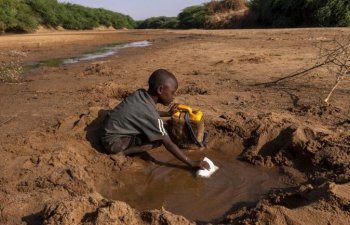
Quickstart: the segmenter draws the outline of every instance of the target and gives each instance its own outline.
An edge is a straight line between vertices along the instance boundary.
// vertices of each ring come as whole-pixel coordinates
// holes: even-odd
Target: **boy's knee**
[[[118,138],[112,141],[110,141],[102,140],[102,143],[106,151],[106,153],[111,154],[116,154],[120,152],[122,152],[130,145],[131,139],[132,138],[126,137],[120,137],[122,138]]]
[[[162,145],[162,141],[159,140],[157,141],[152,142],[152,144],[153,148],[157,148],[161,146]]]

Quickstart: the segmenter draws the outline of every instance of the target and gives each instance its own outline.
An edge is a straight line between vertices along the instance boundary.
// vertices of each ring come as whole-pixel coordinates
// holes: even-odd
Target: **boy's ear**
[[[163,85],[159,85],[161,86],[158,86],[157,90],[157,94],[160,95],[161,95],[161,94],[163,90]]]

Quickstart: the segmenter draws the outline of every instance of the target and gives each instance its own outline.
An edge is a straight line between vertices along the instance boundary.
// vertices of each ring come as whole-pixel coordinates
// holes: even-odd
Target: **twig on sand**
[[[343,44],[339,41],[335,39],[333,41],[333,47],[335,44],[335,47],[330,49],[320,47],[320,53],[316,64],[305,69],[299,70],[289,75],[282,77],[270,82],[260,83],[253,86],[271,86],[276,85],[281,82],[298,76],[303,75],[315,69],[325,66],[330,66],[337,67],[339,71],[340,70],[346,69],[350,69],[350,65],[348,64],[349,60],[350,53],[349,52],[350,44],[350,40],[346,40],[346,44]]]
[[[289,75],[282,77],[270,82],[262,83],[253,86],[258,86],[263,85],[266,87],[276,85],[281,82],[298,76],[303,75],[315,69],[326,67],[330,73],[336,75],[336,80],[335,84],[328,95],[324,101],[327,103],[334,92],[340,83],[346,76],[350,71],[350,39],[347,38],[341,41],[334,39],[332,43],[330,48],[325,47],[321,46],[319,48],[320,51],[317,62],[316,64],[308,68],[297,71]]]
[[[331,91],[331,93],[330,91],[327,97],[324,101],[325,101],[327,104],[329,100],[333,93],[340,83],[340,82],[343,78],[344,77],[339,77],[337,80],[337,81]]]
[[[301,70],[303,71],[298,71],[286,76],[270,82],[256,84],[253,86],[262,86],[260,85],[267,86],[272,86],[278,84],[280,82],[294,77],[305,74],[310,71],[314,69],[318,68],[327,64],[329,62],[322,62],[324,63],[317,64],[313,66],[306,69]]]

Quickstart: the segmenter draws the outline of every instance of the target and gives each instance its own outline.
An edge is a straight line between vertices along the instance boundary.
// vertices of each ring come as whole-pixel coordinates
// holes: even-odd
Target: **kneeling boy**
[[[121,152],[127,155],[144,152],[159,146],[163,144],[168,151],[181,161],[196,170],[208,167],[202,162],[194,161],[187,157],[170,138],[164,128],[163,122],[160,117],[171,116],[174,111],[174,107],[168,112],[158,112],[156,108],[157,103],[167,106],[174,100],[175,93],[178,87],[178,83],[176,77],[168,71],[163,69],[158,69],[152,73],[148,81],[149,87],[148,91],[140,89],[127,97],[115,108],[111,110],[105,120],[101,140],[108,153],[113,154]]]

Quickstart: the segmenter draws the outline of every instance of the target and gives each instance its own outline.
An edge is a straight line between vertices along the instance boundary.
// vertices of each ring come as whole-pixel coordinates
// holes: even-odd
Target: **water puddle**
[[[32,62],[25,65],[23,67],[24,72],[28,72],[34,69],[40,68],[43,67],[57,67],[63,65],[73,64],[78,63],[84,61],[93,60],[107,57],[116,54],[122,49],[134,47],[143,47],[150,46],[152,43],[148,41],[139,41],[137,42],[133,42],[121,44],[114,44],[105,46],[97,50],[92,52],[84,53],[78,56],[69,58],[61,58],[51,59],[43,61]]]
[[[221,217],[230,209],[234,206],[253,202],[257,200],[264,194],[273,188],[281,188],[286,186],[281,179],[282,177],[277,170],[256,167],[244,162],[237,160],[235,156],[224,151],[212,151],[206,150],[205,152],[190,154],[191,158],[198,158],[205,155],[215,162],[220,168],[210,179],[200,178],[196,178],[193,174],[186,170],[168,166],[148,163],[146,170],[127,171],[119,178],[123,183],[121,187],[116,188],[110,187],[104,187],[101,193],[109,198],[126,202],[136,209],[141,210],[159,209],[163,207],[167,210],[173,213],[184,216],[192,220],[201,221],[209,221]],[[168,153],[164,150],[161,152],[150,152],[156,159],[169,164],[181,166],[181,164]]]

